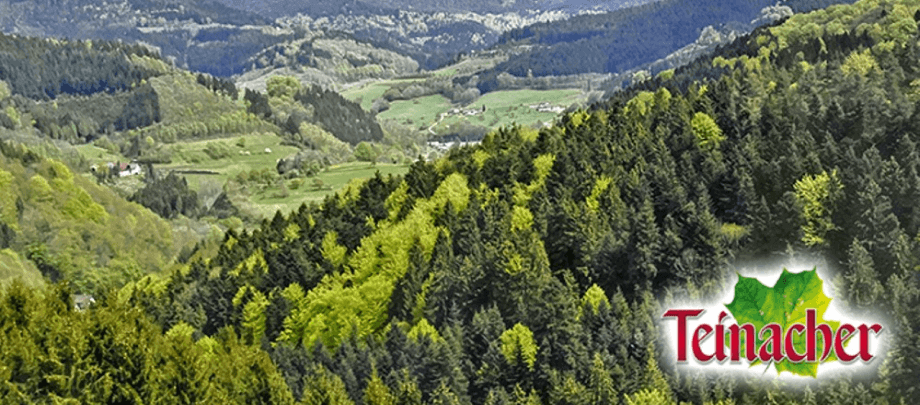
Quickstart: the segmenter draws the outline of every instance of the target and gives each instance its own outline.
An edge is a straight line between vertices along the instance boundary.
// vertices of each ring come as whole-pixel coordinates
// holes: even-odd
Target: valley
[[[920,68],[920,0],[656,1],[519,0],[515,1],[228,0],[0,1],[0,403],[465,405],[532,404],[899,404],[916,398],[920,322]],[[719,322],[695,330],[693,358],[748,358],[750,367],[733,368],[723,361],[686,365],[686,318],[699,316],[708,301]],[[747,331],[799,331],[820,326],[804,350],[797,334],[752,338]]]

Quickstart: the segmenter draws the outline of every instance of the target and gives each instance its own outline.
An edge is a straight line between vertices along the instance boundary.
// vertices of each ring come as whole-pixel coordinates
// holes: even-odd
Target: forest
[[[287,215],[279,213],[253,230],[227,231],[220,243],[202,244],[176,264],[143,275],[101,296],[90,310],[74,310],[71,299],[76,287],[66,279],[40,288],[13,281],[0,295],[0,398],[9,403],[519,404],[896,404],[913,402],[920,377],[920,152],[920,68],[920,0],[864,0],[793,17],[760,29],[677,71],[638,84],[587,110],[569,112],[548,128],[508,127],[489,133],[480,145],[452,149],[443,159],[415,162],[405,176],[376,176]],[[886,356],[866,372],[792,382],[767,378],[683,372],[665,358],[666,341],[657,322],[669,297],[698,298],[717,294],[747,259],[813,260],[817,257],[836,269],[834,302],[857,314],[881,314],[888,320]],[[61,201],[70,215],[103,225],[112,215],[75,190],[65,166],[11,146],[3,149],[0,185],[16,184],[23,201]],[[262,105],[271,117],[306,112],[313,101],[283,77],[271,83]],[[18,203],[5,195],[0,202],[1,235],[19,235]]]
[[[689,2],[685,0],[666,0],[601,14],[584,14],[559,22],[534,24],[507,32],[499,39],[497,46],[528,45],[524,51],[480,75],[477,86],[483,94],[499,88],[498,74],[507,73],[518,77],[541,76],[559,76],[589,73],[619,73],[663,58],[675,50],[694,41],[704,27],[732,23],[749,28],[763,8],[774,4],[769,1],[707,2]],[[832,4],[852,2],[843,0],[796,0],[782,3],[798,13],[823,8]]]

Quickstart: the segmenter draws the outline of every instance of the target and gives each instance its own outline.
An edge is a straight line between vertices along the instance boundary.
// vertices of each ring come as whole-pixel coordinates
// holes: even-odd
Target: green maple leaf
[[[784,269],[774,287],[767,287],[755,278],[744,277],[739,274],[739,279],[735,286],[733,301],[726,305],[738,324],[751,323],[758,332],[769,323],[779,324],[785,332],[790,325],[797,323],[806,324],[806,309],[816,309],[816,324],[828,324],[833,332],[840,326],[838,321],[824,321],[823,316],[831,300],[823,291],[823,283],[815,269],[798,273],[791,273]],[[818,363],[805,361],[794,363],[787,358],[774,364],[778,374],[785,370],[794,374],[813,377],[817,375]],[[807,338],[802,334],[793,336],[793,345],[798,353],[805,353]],[[816,349],[819,357],[823,352],[825,343],[822,334],[818,334]],[[755,342],[755,351],[765,342],[757,335]],[[742,359],[745,355],[745,336],[741,336],[741,345]],[[837,360],[832,352],[825,361]],[[726,337],[725,344],[729,345],[731,341]],[[760,364],[759,359],[751,365]]]

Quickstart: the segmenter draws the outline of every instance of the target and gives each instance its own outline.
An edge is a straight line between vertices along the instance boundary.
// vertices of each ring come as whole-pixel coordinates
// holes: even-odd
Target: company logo
[[[671,333],[677,363],[687,363],[691,358],[699,364],[710,365],[714,361],[720,364],[741,364],[774,366],[778,374],[786,370],[795,375],[816,377],[819,365],[834,361],[851,364],[857,361],[870,362],[877,356],[872,349],[884,328],[880,323],[858,324],[823,319],[832,300],[823,291],[823,282],[814,269],[793,274],[785,269],[773,287],[768,287],[756,278],[740,276],[734,287],[734,298],[730,303],[716,309],[719,313],[717,323],[709,324],[700,320],[706,309],[668,309],[661,318],[676,327],[676,333]]]

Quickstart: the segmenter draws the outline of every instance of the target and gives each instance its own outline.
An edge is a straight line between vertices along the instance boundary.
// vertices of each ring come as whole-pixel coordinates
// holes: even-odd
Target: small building
[[[80,311],[86,310],[90,307],[95,304],[95,300],[93,296],[85,294],[76,294],[72,296],[72,300],[74,305],[74,309]]]
[[[119,177],[125,177],[139,175],[141,174],[141,166],[135,162],[130,163],[123,163],[119,164],[118,171]]]

